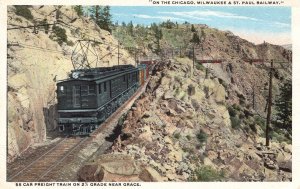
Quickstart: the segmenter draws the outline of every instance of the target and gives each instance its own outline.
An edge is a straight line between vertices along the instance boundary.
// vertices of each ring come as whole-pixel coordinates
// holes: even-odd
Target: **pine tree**
[[[99,24],[100,28],[101,28],[107,31],[111,32],[111,30],[112,20],[111,22],[112,17],[110,13],[110,8],[109,6],[105,6],[100,8],[100,17]]]
[[[276,118],[277,116],[276,127],[279,128],[287,130],[291,135],[292,129],[292,82],[289,78],[280,88],[280,93],[278,97],[275,102],[275,107],[277,111]]]
[[[191,26],[191,32],[196,32],[196,30],[193,24]]]
[[[129,35],[133,36],[133,26],[134,28],[132,21],[130,21],[127,25],[127,31]]]
[[[80,5],[76,5],[73,7],[78,16],[82,16],[83,14],[83,7]]]
[[[155,23],[151,24],[151,28],[154,32],[154,36],[156,40],[157,49],[155,49],[156,53],[159,53],[161,51],[160,44],[160,40],[161,40],[163,36],[162,31],[157,25],[158,24]]]
[[[97,25],[99,25],[99,21],[100,17],[99,19],[100,10],[100,6],[98,5],[94,6],[91,6],[89,9],[91,18],[95,21]]]
[[[91,14],[92,20],[93,18],[95,22],[100,28],[108,31],[111,32],[112,20],[111,22],[112,17],[110,13],[110,7],[108,6],[104,6],[104,7],[97,5],[95,6],[91,6],[91,8],[89,10]]]
[[[200,44],[200,39],[197,33],[195,32],[194,31],[192,39],[189,41],[195,44]]]

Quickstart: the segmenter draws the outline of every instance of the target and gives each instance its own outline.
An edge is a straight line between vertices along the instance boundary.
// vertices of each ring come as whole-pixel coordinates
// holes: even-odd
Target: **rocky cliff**
[[[163,61],[155,66],[146,92],[143,96],[120,122],[122,133],[115,142],[109,153],[99,157],[99,161],[90,163],[79,171],[78,176],[79,180],[91,181],[196,181],[292,181],[292,157],[291,144],[273,137],[270,147],[265,147],[264,128],[265,130],[264,111],[266,100],[266,91],[268,83],[268,69],[260,67],[262,64],[268,68],[270,59],[280,60],[288,62],[291,58],[291,52],[272,44],[255,45],[232,34],[200,25],[205,33],[204,47],[202,53],[196,53],[196,59],[224,59],[223,64],[212,64],[196,65],[193,70],[192,59],[175,57],[169,61]],[[291,76],[291,63],[287,63],[285,69],[276,71],[273,87],[274,93],[278,95],[278,87],[280,83]],[[125,163],[120,166],[115,166],[121,157],[127,158],[131,157],[130,164],[134,164],[137,168],[135,173],[128,173],[126,168],[130,163]],[[248,63],[244,59],[264,59],[260,65]],[[91,177],[84,177],[85,173]]]
[[[98,66],[111,66],[117,64],[117,52],[114,47],[119,43],[108,32],[99,28],[91,19],[84,17],[79,17],[71,6],[8,6],[8,28],[18,28],[18,29],[8,30],[7,38],[8,42],[8,60],[7,64],[8,72],[8,141],[8,161],[12,160],[19,155],[32,144],[42,142],[46,140],[46,133],[56,128],[56,81],[67,78],[69,73],[73,68],[71,60],[71,53],[75,49],[77,40],[82,39],[99,41],[94,47],[98,55],[99,61]],[[121,48],[120,53],[122,53],[120,60],[120,64],[130,64],[135,62],[126,51]],[[34,28],[19,28],[20,27],[48,24],[55,24],[57,25],[41,26]],[[61,34],[64,29],[66,38]]]
[[[231,181],[288,181],[292,180],[291,167],[291,145],[284,142],[280,143],[272,141],[270,147],[264,147],[264,138],[259,135],[263,132],[257,124],[252,125],[258,131],[246,130],[249,125],[240,125],[235,129],[226,105],[228,93],[217,77],[211,75],[205,79],[205,72],[198,70],[192,71],[192,60],[178,58],[168,63],[160,63],[155,67],[146,93],[128,113],[122,125],[122,133],[118,138],[109,153],[100,157],[98,162],[92,162],[82,168],[78,174],[80,180],[91,181],[114,181],[118,180],[127,181],[212,181],[220,180]],[[137,168],[135,173],[127,173],[128,162],[118,166],[117,165],[121,157],[131,157],[130,164],[134,164]],[[241,111],[248,113],[243,120],[253,119],[254,111],[243,107]],[[110,160],[103,161],[102,158]],[[86,174],[91,176],[85,178]],[[149,176],[143,178],[145,174]]]

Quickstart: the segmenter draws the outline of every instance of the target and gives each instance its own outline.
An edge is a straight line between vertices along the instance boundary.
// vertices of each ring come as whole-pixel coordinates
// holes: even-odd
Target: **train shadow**
[[[48,107],[49,108],[43,107],[44,122],[46,127],[46,135],[48,139],[54,139],[58,137],[58,136],[62,136],[62,132],[61,134],[58,130],[57,123],[58,114],[57,113],[57,104],[55,104]]]
[[[112,133],[113,134],[108,135],[110,136],[105,137],[105,140],[109,142],[114,142],[117,137],[122,134],[122,126],[121,124],[117,124],[117,125],[114,129]]]

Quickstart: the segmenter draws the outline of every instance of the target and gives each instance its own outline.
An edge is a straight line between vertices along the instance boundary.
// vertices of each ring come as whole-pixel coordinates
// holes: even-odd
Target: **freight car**
[[[57,97],[58,121],[59,131],[69,134],[76,135],[87,135],[92,132],[104,121],[119,107],[128,99],[133,95],[140,85],[144,84],[146,79],[147,65],[140,65],[137,67],[130,65],[121,65],[119,66],[73,70],[70,75],[70,78],[57,83]]]

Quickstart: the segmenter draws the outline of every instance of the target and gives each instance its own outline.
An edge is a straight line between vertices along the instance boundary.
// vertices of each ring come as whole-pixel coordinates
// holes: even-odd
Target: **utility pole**
[[[286,69],[281,65],[281,68],[277,67],[274,67],[274,63],[280,63],[280,64],[288,63],[290,62],[280,61],[275,61],[272,59],[270,63],[271,64],[270,67],[265,67],[269,69],[269,80],[268,97],[265,109],[265,111],[267,110],[266,130],[265,134],[266,140],[266,146],[269,146],[270,144],[270,140],[269,136],[271,119],[272,107],[272,86],[274,71],[276,69]],[[251,63],[257,63],[265,61],[262,59],[248,59],[243,61]],[[254,98],[255,94],[254,93],[254,86],[253,89],[253,103],[255,99]]]
[[[120,44],[118,40],[118,64],[119,66],[119,61],[120,57],[119,52],[119,48]]]
[[[180,59],[182,57],[181,54],[181,46],[179,46],[180,56],[179,55]]]
[[[137,67],[137,49],[135,49],[135,64]]]
[[[273,71],[273,60],[271,60],[270,74],[269,83],[269,88],[268,105],[267,117],[266,128],[266,146],[269,146],[269,131],[271,115],[272,99],[272,87]]]
[[[252,84],[252,99],[253,103],[252,103],[254,111],[255,109],[255,86],[256,85]]]
[[[195,47],[193,45],[193,69],[194,71],[195,58],[195,54],[194,49]]]

